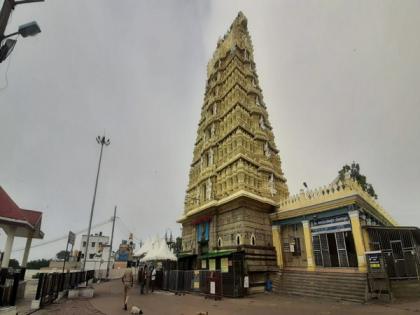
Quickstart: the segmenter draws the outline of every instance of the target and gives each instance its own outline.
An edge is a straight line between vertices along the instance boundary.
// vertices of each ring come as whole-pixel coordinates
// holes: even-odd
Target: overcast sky
[[[121,221],[117,225],[115,245],[132,230],[137,240],[164,233],[168,227],[178,236],[180,226],[174,221],[181,216],[195,136],[204,94],[207,62],[214,51],[218,37],[224,34],[240,9],[248,18],[248,24],[254,46],[257,70],[282,161],[282,167],[292,193],[298,192],[305,180],[312,189],[331,182],[343,164],[357,161],[379,195],[379,201],[402,225],[419,225],[420,183],[420,37],[419,1],[174,1],[48,0],[42,3],[17,6],[8,27],[8,32],[14,32],[20,24],[36,19],[43,32],[34,38],[20,38],[11,56],[6,80],[7,61],[0,65],[0,184],[21,207],[43,211],[43,229],[46,241],[87,227],[99,152],[95,137],[105,132],[112,144],[105,148],[93,224],[109,219],[116,204]],[[30,259],[53,256],[66,245],[63,241],[32,249]],[[112,226],[108,224],[97,230],[109,235]],[[0,232],[0,245],[3,249],[5,234]],[[17,239],[15,248],[21,247],[23,241]],[[13,256],[21,258],[22,252],[15,252]]]

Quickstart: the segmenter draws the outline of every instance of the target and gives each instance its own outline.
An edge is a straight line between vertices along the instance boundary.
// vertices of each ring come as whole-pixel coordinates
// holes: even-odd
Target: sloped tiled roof
[[[22,209],[21,210],[26,219],[32,226],[36,227],[40,226],[41,221],[42,217],[42,212],[39,211]]]
[[[0,219],[3,218],[19,221],[21,223],[29,225],[32,229],[40,229],[41,222],[42,218],[42,212],[38,211],[22,209],[16,204],[0,185]]]
[[[22,211],[17,205],[10,197],[0,185],[0,217],[3,217],[15,220],[23,221],[27,221],[26,217]]]

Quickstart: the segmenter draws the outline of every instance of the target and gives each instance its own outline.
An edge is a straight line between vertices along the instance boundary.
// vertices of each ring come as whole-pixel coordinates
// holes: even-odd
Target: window
[[[237,246],[241,245],[241,236],[238,234],[237,233],[236,240],[236,244]]]
[[[89,254],[89,259],[93,259],[94,258],[94,254]]]
[[[218,247],[222,247],[222,241],[221,237],[219,237],[217,243]]]
[[[81,254],[80,257],[83,258],[84,258],[84,254]]]
[[[86,247],[86,241],[83,241],[82,247]]]
[[[253,233],[251,236],[251,241],[250,242],[252,246],[255,246],[256,245],[256,241],[255,236]]]
[[[92,242],[91,245],[91,247],[95,247],[95,242]]]

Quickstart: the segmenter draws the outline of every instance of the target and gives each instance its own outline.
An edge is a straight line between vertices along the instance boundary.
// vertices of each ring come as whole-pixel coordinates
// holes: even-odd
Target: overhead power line
[[[49,240],[36,244],[31,246],[31,249],[39,247],[50,244],[67,239],[68,238],[68,234],[65,234],[65,235]],[[96,228],[104,225],[113,221],[113,220],[112,216],[111,218],[96,224],[92,226],[92,228]],[[77,234],[75,235],[78,235],[82,233],[87,231],[87,228],[79,230],[73,233]],[[23,247],[21,248],[19,248],[12,251],[13,252],[23,251],[25,248]]]

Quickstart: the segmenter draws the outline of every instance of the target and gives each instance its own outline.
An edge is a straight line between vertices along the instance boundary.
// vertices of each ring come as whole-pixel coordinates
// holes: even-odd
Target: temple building
[[[276,248],[277,260],[280,272],[272,277],[275,289],[280,292],[290,294],[326,297],[361,302],[368,300],[367,266],[366,253],[371,250],[379,248],[372,241],[372,229],[383,228],[390,228],[397,232],[396,242],[402,235],[395,221],[376,201],[373,197],[363,190],[359,184],[347,176],[343,181],[335,180],[330,185],[311,190],[301,190],[299,194],[288,197],[280,202],[276,211],[270,215],[273,232],[273,244]],[[417,245],[413,242],[410,251]]]
[[[376,291],[368,283],[370,270],[377,268],[383,271],[383,279],[416,279],[420,293],[420,229],[413,227],[399,227],[394,219],[379,205],[375,199],[347,174],[336,179],[330,185],[310,190],[302,190],[296,195],[290,196],[284,175],[281,168],[281,162],[256,71],[251,40],[247,27],[247,18],[240,12],[226,34],[218,41],[216,49],[207,67],[206,89],[193,153],[183,215],[178,221],[182,226],[182,250],[178,258],[178,266],[180,270],[210,271],[219,270],[222,274],[223,294],[231,289],[229,296],[241,296],[246,293],[241,288],[245,286],[248,293],[260,291],[271,279],[275,291],[290,294],[329,297],[354,301],[367,301],[369,292]],[[186,286],[199,282],[198,275],[195,280],[186,279]],[[375,262],[367,260],[369,254],[376,255]],[[194,289],[202,286],[197,284]]]
[[[209,256],[215,257],[235,252],[243,252],[246,272],[250,274],[251,283],[264,282],[265,272],[277,270],[274,250],[272,246],[272,234],[269,214],[273,212],[280,201],[288,197],[288,188],[281,167],[281,162],[268,117],[267,108],[260,88],[253,55],[253,48],[247,26],[247,18],[240,12],[225,36],[218,41],[216,50],[207,67],[207,77],[205,93],[193,154],[183,216],[178,222],[182,223],[182,242],[184,260],[190,269],[199,268],[206,265],[204,259]]]

